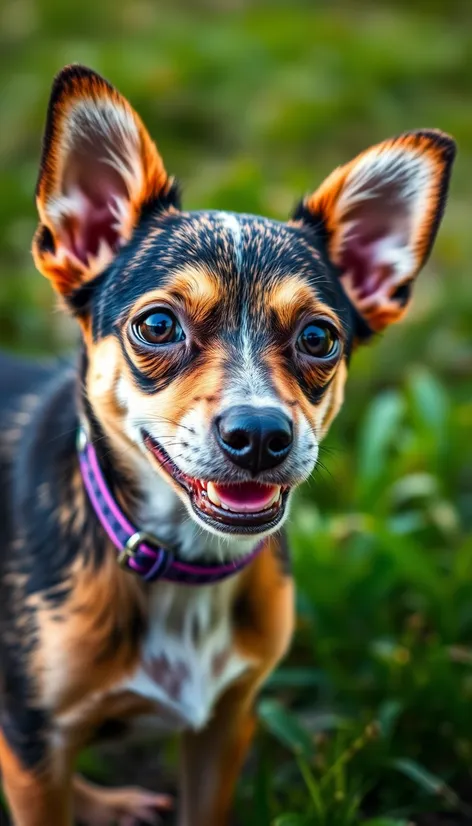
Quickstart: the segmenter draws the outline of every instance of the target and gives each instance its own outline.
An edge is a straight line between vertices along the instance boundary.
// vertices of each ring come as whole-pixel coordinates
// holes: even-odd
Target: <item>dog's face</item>
[[[317,459],[318,442],[340,404],[353,332],[352,312],[338,282],[329,278],[327,269],[304,229],[257,218],[220,213],[163,214],[150,216],[92,296],[91,309],[93,326],[90,347],[89,395],[103,422],[110,416],[112,427],[124,431],[191,506],[192,514],[207,527],[220,532],[259,533],[275,528],[282,521],[291,489],[309,476]],[[102,376],[104,368],[112,383],[94,382],[94,375]]]
[[[438,132],[413,132],[375,147],[332,174],[286,224],[257,217],[219,212],[183,212],[154,144],[128,103],[100,77],[81,67],[69,67],[57,78],[51,99],[38,192],[40,223],[33,249],[38,268],[49,277],[81,323],[88,354],[87,397],[102,428],[130,459],[138,454],[174,488],[198,523],[215,534],[264,535],[282,524],[291,490],[309,476],[315,466],[320,442],[341,405],[350,354],[354,345],[404,315],[413,280],[429,253],[442,214],[454,148],[452,140]]]

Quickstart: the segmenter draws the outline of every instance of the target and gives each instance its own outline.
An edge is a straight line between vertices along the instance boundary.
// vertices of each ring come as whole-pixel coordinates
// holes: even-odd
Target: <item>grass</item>
[[[409,319],[354,357],[345,406],[326,442],[320,468],[299,496],[290,525],[298,592],[298,628],[291,655],[267,685],[259,704],[260,732],[238,796],[238,809],[244,826],[404,826],[411,821],[425,826],[471,822],[472,702],[472,304],[470,208],[472,185],[472,109],[470,103],[472,12],[469,2],[353,2],[256,1],[155,3],[151,0],[70,4],[49,0],[4,0],[0,7],[0,118],[0,343],[28,353],[63,351],[75,342],[74,328],[55,313],[49,287],[33,269],[28,249],[36,221],[32,201],[42,125],[51,78],[62,64],[75,60],[89,63],[116,83],[142,114],[170,167],[184,182],[185,203],[190,208],[219,207],[285,217],[298,197],[318,184],[331,169],[375,141],[412,127],[438,126],[457,136],[459,151],[450,202],[432,260],[421,277]],[[96,754],[87,754],[84,766],[95,776],[105,769]]]

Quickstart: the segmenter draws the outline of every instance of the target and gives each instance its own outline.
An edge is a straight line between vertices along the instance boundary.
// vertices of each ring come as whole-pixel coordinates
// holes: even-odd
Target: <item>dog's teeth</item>
[[[214,483],[210,481],[207,484],[207,491],[208,497],[212,503],[218,507],[221,507],[222,505],[221,501],[217,493]]]
[[[200,484],[204,491],[205,490],[207,489],[207,482],[203,480],[200,480]]]
[[[278,502],[281,496],[281,487],[279,486],[275,486],[273,495],[266,505],[264,509],[267,509],[271,507],[274,503]]]

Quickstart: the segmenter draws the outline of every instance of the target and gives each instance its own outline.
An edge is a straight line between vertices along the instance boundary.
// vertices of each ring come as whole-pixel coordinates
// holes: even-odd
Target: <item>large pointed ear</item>
[[[54,81],[48,109],[41,164],[36,194],[40,223],[33,242],[33,256],[38,269],[51,280],[58,292],[66,296],[101,272],[130,238],[144,206],[155,200],[169,198],[172,182],[167,176],[160,155],[138,116],[127,102],[108,82],[92,71],[78,64],[63,69]]]
[[[403,317],[409,302],[413,280],[428,258],[444,211],[451,168],[455,153],[455,142],[446,134],[433,130],[407,133],[370,148],[348,164],[335,170],[315,193],[305,199],[294,218],[318,227],[326,235],[328,256],[339,270],[341,282],[355,308],[372,331],[378,331]]]

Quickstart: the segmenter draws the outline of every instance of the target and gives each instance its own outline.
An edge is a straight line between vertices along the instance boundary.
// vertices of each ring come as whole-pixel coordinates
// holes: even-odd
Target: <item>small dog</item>
[[[91,70],[77,65],[64,68],[55,81],[49,105],[37,194],[40,223],[33,244],[34,260],[80,325],[84,345],[77,366],[32,366],[6,357],[1,361],[2,413],[1,459],[3,547],[1,557],[0,763],[4,788],[15,826],[68,826],[74,819],[92,825],[152,823],[170,799],[138,789],[102,790],[73,775],[74,755],[108,723],[143,716],[164,733],[182,731],[179,826],[221,826],[228,823],[234,787],[253,734],[253,703],[262,683],[288,648],[293,628],[293,586],[282,528],[293,489],[308,477],[316,464],[319,444],[341,406],[350,355],[357,346],[405,315],[414,279],[430,252],[444,208],[455,148],[451,138],[437,130],[411,132],[379,144],[333,172],[315,193],[305,198],[288,223],[219,211],[186,212],[180,209],[178,190],[137,114],[111,85]]]

